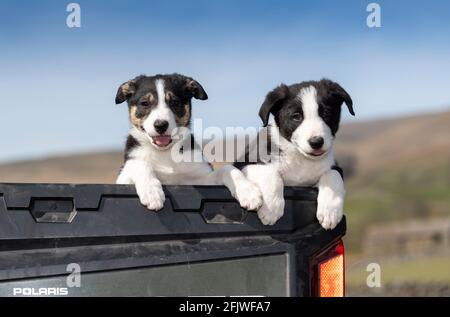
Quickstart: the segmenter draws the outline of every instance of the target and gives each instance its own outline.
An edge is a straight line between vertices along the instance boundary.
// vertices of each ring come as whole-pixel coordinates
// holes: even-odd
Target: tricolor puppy
[[[243,163],[236,163],[235,166],[240,167],[248,179],[258,185],[263,195],[264,204],[258,211],[258,216],[264,224],[273,225],[283,215],[284,209],[283,186],[317,186],[319,190],[318,199],[317,217],[322,226],[326,229],[333,229],[340,221],[342,217],[345,192],[341,170],[337,167],[334,156],[333,145],[334,139],[339,126],[341,110],[341,105],[345,102],[351,114],[354,115],[351,96],[338,84],[326,79],[318,81],[310,81],[288,86],[283,84],[276,88],[268,94],[260,109],[259,113],[265,128],[260,132],[267,135],[267,144],[259,142],[259,149],[251,146],[247,153]],[[265,155],[252,155],[257,158],[257,163],[249,164],[248,159],[253,151],[260,151],[262,147],[271,151]],[[274,123],[267,124],[271,113],[274,117]]]
[[[198,82],[189,77],[177,74],[169,75],[139,76],[121,85],[118,90],[116,98],[116,105],[127,101],[129,109],[129,114],[132,125],[126,144],[124,164],[116,182],[120,184],[135,184],[141,203],[151,210],[158,210],[163,208],[165,197],[161,184],[184,185],[226,185],[242,207],[251,210],[256,210],[262,205],[262,195],[258,188],[246,179],[242,172],[232,166],[227,166],[217,171],[213,171],[211,165],[202,158],[201,151],[194,141],[189,129],[191,116],[191,98],[202,100],[208,99],[206,92]],[[185,157],[192,158],[200,156],[200,160],[179,160],[180,153]]]

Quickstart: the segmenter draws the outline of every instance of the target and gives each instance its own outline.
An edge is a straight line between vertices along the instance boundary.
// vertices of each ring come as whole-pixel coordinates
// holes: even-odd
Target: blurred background
[[[282,82],[287,84],[326,77],[339,82],[353,98],[356,117],[350,117],[343,107],[343,123],[337,137],[338,160],[346,172],[348,233],[345,240],[347,256],[347,291],[350,296],[416,296],[450,295],[450,129],[450,3],[446,1],[375,1],[381,6],[381,28],[369,28],[366,22],[368,0],[329,1],[221,0],[118,1],[75,1],[81,6],[81,28],[69,28],[66,24],[68,1],[56,0],[4,0],[0,5],[0,136],[0,182],[113,183],[122,162],[122,149],[129,125],[126,106],[113,104],[118,85],[137,75],[178,72],[194,77],[204,86],[210,98],[207,102],[194,102],[194,118],[203,118],[203,127],[259,127],[258,109],[268,91]],[[381,288],[369,288],[366,283],[369,263],[378,263],[381,268]]]

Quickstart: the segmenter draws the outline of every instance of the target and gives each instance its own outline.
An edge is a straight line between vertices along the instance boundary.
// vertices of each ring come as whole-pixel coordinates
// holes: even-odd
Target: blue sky
[[[148,74],[178,72],[194,77],[204,86],[210,98],[207,102],[194,101],[194,116],[203,118],[203,126],[259,126],[258,109],[266,93],[281,82],[290,83],[327,77],[339,82],[352,95],[357,116],[353,119],[344,111],[344,121],[355,121],[441,110],[450,108],[450,1],[377,1],[381,6],[382,27],[374,29],[366,26],[366,7],[371,1],[354,0],[336,1],[215,0],[105,1],[96,0],[74,1],[81,5],[82,28],[70,30],[66,25],[66,5],[72,1],[53,0],[49,1],[3,0],[0,6],[0,106],[1,162],[58,154],[118,148],[122,147],[128,128],[126,105],[115,106],[114,98],[119,84],[141,73]]]

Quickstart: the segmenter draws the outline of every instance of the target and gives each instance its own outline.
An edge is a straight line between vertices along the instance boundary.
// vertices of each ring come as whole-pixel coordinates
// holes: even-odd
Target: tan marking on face
[[[156,99],[152,93],[149,93],[144,96],[144,97],[149,103],[149,104],[153,105],[156,101]]]
[[[131,107],[130,105],[130,120],[132,124],[136,127],[140,129],[144,120],[144,118],[138,118],[136,117],[137,107],[136,105],[132,105]]]
[[[176,122],[178,126],[182,126],[186,127],[189,126],[191,115],[191,108],[189,104],[185,104],[184,106],[185,110],[185,114],[181,117],[175,117]]]
[[[172,100],[174,96],[172,92],[171,91],[167,91],[165,94],[165,100],[166,104],[169,104],[171,100]]]

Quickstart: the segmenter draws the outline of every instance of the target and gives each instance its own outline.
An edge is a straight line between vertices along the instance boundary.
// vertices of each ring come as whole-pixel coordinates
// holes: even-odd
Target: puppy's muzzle
[[[317,150],[321,149],[323,147],[324,143],[324,139],[322,137],[314,136],[309,139],[308,142],[312,149]]]
[[[162,135],[166,132],[169,125],[168,121],[164,120],[155,120],[154,125],[155,130],[158,134]]]

